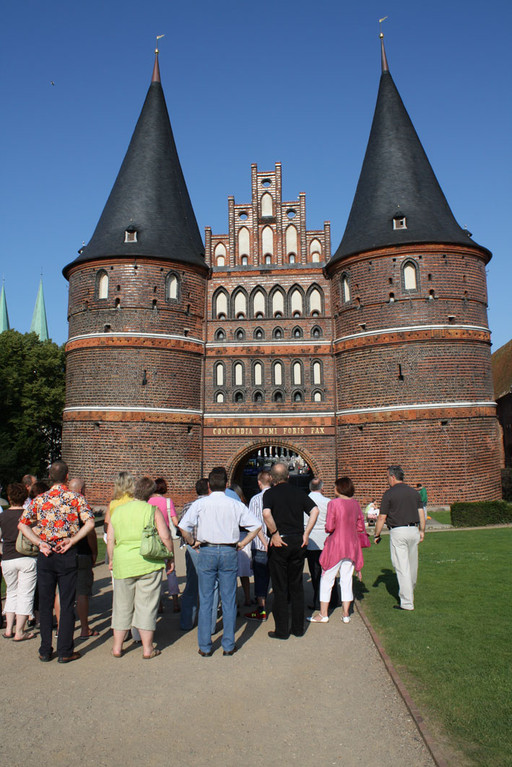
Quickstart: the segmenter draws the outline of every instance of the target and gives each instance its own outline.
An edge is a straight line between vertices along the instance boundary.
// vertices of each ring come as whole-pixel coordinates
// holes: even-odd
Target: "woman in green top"
[[[161,588],[161,572],[165,563],[160,560],[151,560],[139,554],[143,528],[154,511],[155,524],[159,535],[169,552],[167,571],[172,572],[174,568],[173,557],[173,541],[160,510],[149,505],[147,501],[155,490],[155,483],[149,477],[144,477],[135,484],[134,499],[114,509],[111,517],[107,535],[107,546],[109,561],[109,567],[113,573],[114,581],[112,623],[114,638],[112,654],[118,658],[122,656],[122,646],[127,633],[132,625],[139,630],[143,648],[143,658],[149,659],[159,655],[160,651],[153,648],[153,640]]]

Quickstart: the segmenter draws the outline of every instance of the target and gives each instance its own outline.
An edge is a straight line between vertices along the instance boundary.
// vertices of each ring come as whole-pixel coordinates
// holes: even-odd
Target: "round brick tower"
[[[181,503],[200,474],[202,447],[202,375],[204,344],[204,308],[208,270],[204,257],[204,248],[179,161],[160,79],[157,52],[151,85],[120,171],[90,243],[79,251],[78,258],[62,270],[69,283],[69,338],[67,344],[66,408],[64,413],[63,456],[72,471],[85,478],[91,503],[104,504],[110,500],[114,478],[119,470],[130,470],[136,475],[165,476],[176,503]]]
[[[382,74],[370,137],[349,219],[341,244],[326,268],[333,282],[332,293],[337,402],[336,421],[339,465],[356,479],[358,497],[381,497],[387,465],[402,464],[409,484],[421,481],[428,487],[429,502],[446,503],[456,501],[501,498],[499,436],[491,374],[485,267],[492,254],[472,241],[470,233],[458,225],[450,209],[392,79],[382,42]]]

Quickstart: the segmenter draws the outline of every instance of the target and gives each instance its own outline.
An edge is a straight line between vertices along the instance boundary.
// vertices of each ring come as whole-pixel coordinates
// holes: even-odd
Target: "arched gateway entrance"
[[[282,462],[288,465],[290,473],[290,483],[304,489],[307,493],[310,480],[318,471],[315,463],[305,451],[297,449],[294,445],[280,441],[256,443],[245,449],[235,457],[228,467],[228,473],[231,481],[240,485],[248,502],[252,496],[259,492],[257,481],[257,474],[264,469],[270,470],[273,463]]]

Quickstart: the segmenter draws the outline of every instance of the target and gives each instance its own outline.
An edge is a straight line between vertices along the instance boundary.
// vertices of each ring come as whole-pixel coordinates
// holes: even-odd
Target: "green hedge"
[[[501,500],[496,501],[478,502],[458,502],[451,505],[451,522],[454,527],[474,527],[495,524],[501,524],[512,523],[512,504]]]

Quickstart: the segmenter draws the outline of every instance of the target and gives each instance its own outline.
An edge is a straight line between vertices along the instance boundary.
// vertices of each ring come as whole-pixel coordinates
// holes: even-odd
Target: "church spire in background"
[[[2,285],[0,296],[0,333],[10,329],[7,307],[5,291],[4,285]]]
[[[49,339],[47,320],[44,299],[42,277],[41,277],[38,290],[34,311],[30,328],[30,332],[34,332],[38,335],[40,340],[44,341]]]

